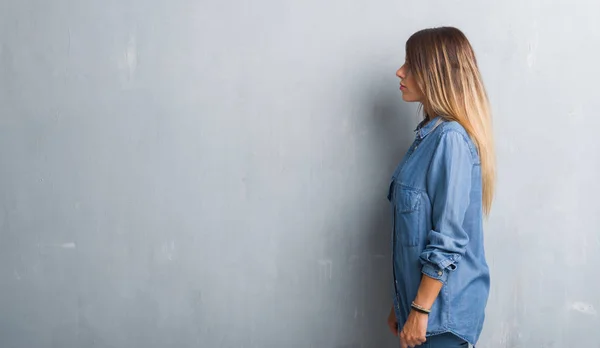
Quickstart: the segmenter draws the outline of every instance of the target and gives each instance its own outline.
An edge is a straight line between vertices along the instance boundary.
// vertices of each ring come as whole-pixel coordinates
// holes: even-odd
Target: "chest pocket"
[[[395,208],[394,217],[394,231],[396,238],[401,244],[403,246],[415,246],[419,245],[421,231],[419,210],[421,201],[421,192],[396,185],[394,195],[394,204]]]

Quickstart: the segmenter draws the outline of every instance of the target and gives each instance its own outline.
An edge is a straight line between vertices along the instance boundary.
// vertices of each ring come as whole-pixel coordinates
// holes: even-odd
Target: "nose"
[[[404,70],[404,66],[402,66],[397,70],[396,75],[397,77],[403,79],[405,77]]]

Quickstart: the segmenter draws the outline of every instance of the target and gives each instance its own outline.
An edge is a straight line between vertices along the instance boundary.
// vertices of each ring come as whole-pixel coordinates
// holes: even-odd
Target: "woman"
[[[416,139],[393,174],[388,197],[392,204],[394,221],[393,250],[394,300],[388,320],[389,328],[398,336],[402,348],[420,346],[435,348],[465,347],[476,343],[482,330],[485,308],[489,291],[489,270],[485,259],[482,222],[484,214],[488,214],[492,204],[495,176],[495,165],[490,112],[486,94],[471,45],[463,33],[455,28],[444,27],[422,30],[412,35],[406,43],[406,62],[397,72],[404,102],[420,102],[425,117],[416,130]]]

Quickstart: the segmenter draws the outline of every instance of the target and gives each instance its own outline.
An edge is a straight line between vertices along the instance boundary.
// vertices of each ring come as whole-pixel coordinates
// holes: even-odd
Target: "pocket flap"
[[[412,212],[418,209],[420,202],[420,193],[417,191],[399,187],[396,196],[396,203],[397,211],[401,213],[405,213]]]

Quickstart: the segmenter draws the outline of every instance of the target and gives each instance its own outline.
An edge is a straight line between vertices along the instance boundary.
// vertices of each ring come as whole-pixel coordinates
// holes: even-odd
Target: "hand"
[[[398,336],[398,325],[394,310],[394,307],[392,306],[391,310],[388,317],[387,322],[390,329],[394,335],[394,336]]]
[[[418,346],[426,342],[426,334],[428,323],[428,315],[412,310],[409,314],[408,318],[400,334],[401,348],[406,348]]]

